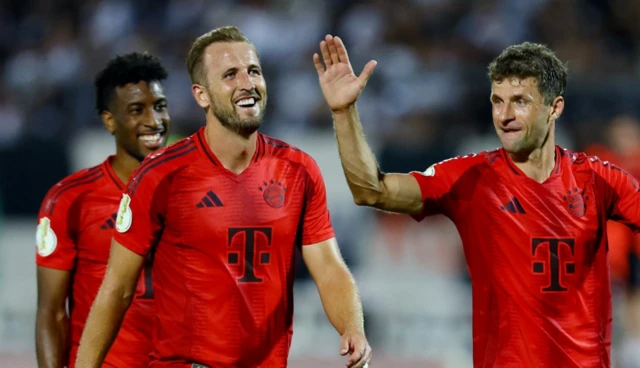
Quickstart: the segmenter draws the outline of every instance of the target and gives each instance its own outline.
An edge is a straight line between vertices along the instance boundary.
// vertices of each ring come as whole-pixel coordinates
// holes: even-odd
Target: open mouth
[[[236,101],[235,103],[238,107],[243,108],[252,108],[256,106],[259,100],[258,98],[254,97],[245,97]]]
[[[139,141],[146,147],[151,149],[160,147],[162,145],[164,136],[164,132],[157,132],[159,133],[147,134],[143,134],[138,136]]]

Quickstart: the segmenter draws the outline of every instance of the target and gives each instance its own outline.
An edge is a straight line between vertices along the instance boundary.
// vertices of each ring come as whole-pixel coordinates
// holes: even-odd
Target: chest
[[[97,260],[107,261],[109,254],[113,231],[121,193],[116,190],[112,190],[105,188],[86,194],[83,198],[72,210],[72,216],[75,220],[73,235],[74,235],[79,254],[79,257]]]
[[[240,176],[233,175],[227,172],[206,170],[196,167],[190,168],[174,179],[171,186],[167,208],[165,226],[173,234],[179,234],[185,243],[199,244],[205,238],[217,243],[250,242],[262,240],[268,243],[294,243],[304,211],[307,187],[306,182],[306,172],[290,165],[282,164],[253,170]]]

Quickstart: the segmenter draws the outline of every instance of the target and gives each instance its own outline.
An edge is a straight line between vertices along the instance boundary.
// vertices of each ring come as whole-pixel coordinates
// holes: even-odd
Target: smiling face
[[[202,62],[206,76],[207,86],[194,85],[194,96],[201,107],[210,108],[211,112],[223,126],[232,131],[243,134],[250,134],[256,131],[261,125],[265,111],[267,99],[266,83],[263,77],[259,59],[254,47],[250,44],[245,42],[215,42],[208,46],[204,53]]]
[[[108,111],[103,111],[103,120],[106,128],[115,136],[117,146],[125,151],[130,155],[141,161],[149,154],[157,150],[165,145],[170,126],[170,119],[167,101],[161,83],[157,81],[146,82],[142,81],[137,83],[130,83],[115,89],[115,94]]]
[[[491,94],[492,114],[494,126],[503,147],[508,152],[514,154],[529,153],[543,146],[547,139],[556,119],[561,113],[564,102],[563,97],[556,97],[550,104],[546,104],[538,88],[538,81],[532,77],[521,79],[514,77],[492,82]]]

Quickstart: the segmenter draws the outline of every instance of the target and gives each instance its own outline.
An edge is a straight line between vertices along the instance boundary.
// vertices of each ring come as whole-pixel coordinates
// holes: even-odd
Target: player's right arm
[[[126,312],[132,300],[145,258],[152,246],[156,244],[164,224],[163,219],[166,206],[168,193],[165,186],[168,182],[161,173],[163,167],[158,165],[162,159],[145,161],[133,174],[126,191],[123,195],[118,212],[110,256],[105,276],[89,315],[81,339],[76,364],[76,368],[96,368],[100,367],[116,336]],[[149,162],[156,162],[157,169],[153,170],[153,165]]]
[[[418,214],[422,212],[424,198],[421,186],[412,174],[386,174],[381,172],[372,151],[366,142],[356,106],[357,100],[374,70],[376,62],[371,60],[365,67],[360,76],[356,77],[350,64],[346,48],[339,38],[328,35],[320,44],[322,62],[318,54],[314,54],[313,58],[323,94],[332,112],[340,157],[345,175],[356,204],[365,205],[392,212],[412,214]]]
[[[36,347],[38,368],[63,368],[68,358],[68,339],[69,319],[66,310],[66,303],[70,286],[71,272],[66,270],[60,270],[39,266],[37,266],[37,286],[38,290],[37,299],[36,332]]]
[[[124,316],[132,301],[144,261],[144,257],[134,253],[113,239],[108,264],[105,276],[90,312],[81,338],[76,367],[100,367],[109,349],[116,337]]]
[[[45,197],[40,209],[36,237],[37,291],[37,307],[35,333],[37,362],[40,368],[63,368],[68,361],[69,346],[68,342],[69,322],[66,306],[71,284],[71,273],[76,262],[77,250],[74,238],[76,219],[76,214],[73,209],[73,204],[78,198],[78,193],[70,188],[68,184],[63,181],[51,188]]]
[[[381,171],[374,155],[366,141],[358,114],[356,106],[352,104],[346,111],[333,112],[333,120],[337,138],[339,153],[346,179],[356,204],[364,205],[391,212],[411,214],[417,214],[421,212],[423,205],[421,189],[415,177],[411,174],[385,173]]]

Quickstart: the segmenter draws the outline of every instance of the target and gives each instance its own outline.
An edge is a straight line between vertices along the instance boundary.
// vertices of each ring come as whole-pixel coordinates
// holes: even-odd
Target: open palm
[[[322,61],[317,53],[313,54],[313,59],[315,67],[318,73],[320,85],[324,96],[329,106],[332,111],[338,111],[346,109],[355,103],[373,72],[376,65],[376,61],[371,61],[366,64],[360,76],[356,76],[353,71],[345,46],[340,38],[327,35],[324,41],[320,41],[320,48],[322,56]]]

